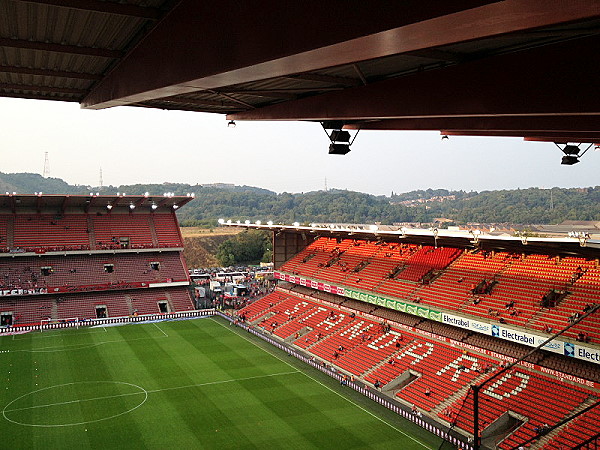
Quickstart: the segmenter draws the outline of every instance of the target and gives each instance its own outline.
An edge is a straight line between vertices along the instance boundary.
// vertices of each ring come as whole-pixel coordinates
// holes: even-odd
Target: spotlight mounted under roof
[[[328,137],[330,144],[328,153],[331,154],[344,155],[350,152],[350,147],[356,138],[360,130],[359,128],[351,141],[351,136],[349,132],[342,129],[344,125],[344,121],[323,121],[321,124]],[[330,134],[327,130],[331,130]]]
[[[234,120],[230,120],[227,125],[229,129],[230,128],[235,128],[236,126],[236,122]]]
[[[581,148],[577,145],[567,143],[561,148],[559,144],[555,142],[555,144],[564,154],[561,161],[561,165],[573,165],[579,163],[581,157],[595,144],[590,144],[586,149],[581,152]]]

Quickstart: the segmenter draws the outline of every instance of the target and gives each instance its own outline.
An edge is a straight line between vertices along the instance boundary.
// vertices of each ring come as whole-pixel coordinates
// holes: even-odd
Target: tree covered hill
[[[196,198],[177,213],[183,225],[213,226],[218,218],[238,220],[271,220],[275,222],[290,223],[297,221],[303,223],[322,222],[365,223],[380,222],[386,224],[401,222],[431,222],[436,218],[447,218],[457,223],[478,222],[498,223],[505,222],[524,224],[549,224],[560,223],[565,220],[587,220],[600,221],[600,186],[583,188],[524,189],[476,192],[452,191],[441,189],[418,190],[406,193],[394,193],[390,196],[379,196],[344,190],[334,190],[292,194],[287,192],[279,194],[265,189],[247,186],[236,186],[228,184],[194,185],[179,183],[141,184],[118,186],[95,187],[71,185],[58,178],[45,178],[32,173],[10,174],[0,173],[0,192],[16,192],[22,194],[31,194],[42,191],[47,194],[86,194],[90,192],[140,194],[148,192],[152,195],[161,195],[165,192],[173,192],[178,195],[195,192]]]

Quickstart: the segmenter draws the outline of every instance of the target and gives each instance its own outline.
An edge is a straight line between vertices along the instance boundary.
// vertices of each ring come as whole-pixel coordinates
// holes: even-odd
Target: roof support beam
[[[575,0],[557,5],[554,0],[540,0],[533,2],[526,0],[460,0],[423,3],[419,0],[386,3],[386,8],[373,8],[370,3],[357,0],[286,2],[263,0],[260,5],[260,14],[256,14],[256,5],[250,2],[235,2],[182,0],[108,76],[94,88],[82,104],[84,108],[105,108],[227,86],[281,76],[287,76],[421,49],[524,29],[580,19],[600,12],[600,5],[591,0]],[[305,16],[306,11],[311,11],[311,33],[307,34],[305,22],[296,19]],[[304,39],[284,39],[297,34]],[[225,28],[236,33],[222,33]]]
[[[595,36],[470,62],[444,68],[383,81],[356,88],[310,97],[231,115],[233,120],[358,120],[412,118],[528,116],[600,115],[600,87],[596,74],[600,72],[600,60],[591,57],[600,46],[600,36]]]
[[[526,131],[542,132],[547,131],[594,132],[600,131],[600,116],[529,116],[525,117],[458,117],[436,118],[401,119],[375,120],[344,125],[344,129],[381,130],[449,130],[492,131],[505,131],[509,132]]]
[[[4,83],[0,83],[0,90],[17,90],[22,91],[43,92],[65,94],[70,94],[84,96],[88,91],[80,89],[47,86],[25,85],[20,84]]]
[[[529,138],[527,137],[546,138],[552,141],[561,142],[600,142],[600,132],[577,133],[567,132],[548,132],[526,131],[517,132],[497,131],[484,131],[462,130],[442,130],[441,134],[453,136],[489,136],[518,137]]]
[[[158,8],[144,7],[135,5],[112,2],[113,1],[85,0],[21,0],[19,1],[30,3],[45,4],[45,5],[86,11],[90,11],[118,15],[135,17],[152,20],[158,20],[161,16],[162,12]]]
[[[0,72],[40,76],[47,76],[65,78],[78,79],[91,80],[96,81],[102,79],[100,75],[85,73],[63,71],[59,71],[48,69],[38,69],[6,65],[0,65]]]
[[[102,57],[106,58],[115,59],[122,57],[122,51],[101,48],[87,47],[73,45],[52,43],[8,38],[0,38],[0,47],[7,47],[24,49],[37,50],[48,52],[52,52],[74,54],[88,56]]]
[[[27,99],[57,101],[72,102],[76,102],[80,101],[76,98],[70,97],[59,97],[48,95],[42,95],[22,93],[17,94],[13,93],[6,93],[0,91],[0,97],[11,98],[18,98]]]

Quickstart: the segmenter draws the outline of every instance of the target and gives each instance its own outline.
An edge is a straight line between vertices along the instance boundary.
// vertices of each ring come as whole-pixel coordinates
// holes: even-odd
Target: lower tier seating
[[[193,304],[187,287],[175,287],[173,288],[141,289],[124,291],[98,292],[57,295],[43,295],[20,297],[8,297],[0,298],[0,313],[12,313],[13,325],[19,325],[38,322],[43,319],[49,319],[58,320],[70,318],[90,319],[97,317],[97,306],[105,306],[107,318],[137,314],[148,314],[161,312],[159,302],[166,303],[167,311],[171,312],[193,310]]]
[[[251,323],[335,366],[371,386],[379,387],[381,391],[441,420],[454,422],[458,428],[467,433],[472,433],[473,412],[471,384],[481,382],[501,368],[501,361],[474,350],[467,351],[437,339],[429,333],[424,335],[414,328],[403,328],[394,322],[385,319],[377,320],[356,310],[340,309],[338,304],[319,301],[304,295],[280,291],[260,299],[238,312],[242,316],[258,318]],[[518,426],[499,443],[500,448],[510,448],[534,436],[538,428],[546,424],[553,426],[585,406],[590,400],[599,396],[599,392],[591,388],[576,385],[519,365],[498,377],[480,392],[481,426],[485,439],[487,428],[508,414],[518,418]],[[600,433],[600,420],[595,416],[589,416],[595,419],[586,426],[595,433]],[[576,430],[579,425],[575,421],[571,426]]]

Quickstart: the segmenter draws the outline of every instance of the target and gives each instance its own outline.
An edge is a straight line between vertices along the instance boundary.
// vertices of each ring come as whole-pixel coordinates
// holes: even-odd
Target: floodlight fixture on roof
[[[559,144],[555,142],[555,144],[564,154],[561,160],[561,165],[573,165],[579,163],[581,157],[595,144],[590,144],[586,149],[581,152],[581,148],[577,145],[567,143],[561,148]]]
[[[222,225],[223,223],[224,225],[225,221],[223,218],[219,218],[221,219],[218,219],[218,223]]]

